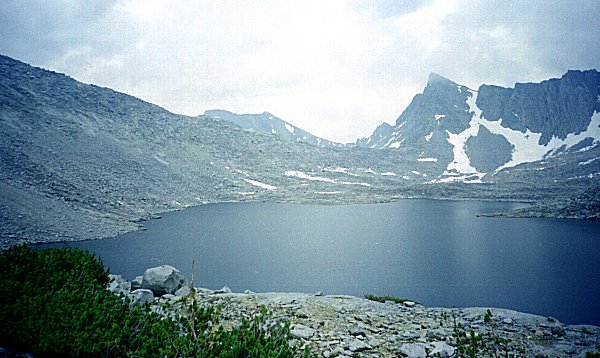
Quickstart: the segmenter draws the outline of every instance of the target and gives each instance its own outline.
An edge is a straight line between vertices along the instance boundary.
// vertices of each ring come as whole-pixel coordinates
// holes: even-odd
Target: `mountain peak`
[[[441,83],[446,84],[450,84],[457,85],[454,82],[432,71],[429,75],[427,85],[431,85]]]

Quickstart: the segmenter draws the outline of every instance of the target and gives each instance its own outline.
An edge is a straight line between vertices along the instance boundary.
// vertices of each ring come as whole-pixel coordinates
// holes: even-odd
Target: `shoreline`
[[[596,346],[600,345],[600,327],[586,324],[566,325],[551,317],[546,317],[507,309],[480,307],[449,308],[429,307],[410,301],[398,303],[390,301],[380,302],[349,295],[327,295],[320,292],[315,293],[269,292],[259,293],[248,291],[234,294],[227,286],[219,290],[196,288],[195,300],[201,306],[218,306],[222,307],[220,325],[226,329],[239,326],[243,318],[247,319],[260,311],[263,306],[268,310],[270,323],[289,321],[291,330],[291,344],[301,349],[308,346],[312,355],[319,357],[423,357],[427,356],[456,357],[461,346],[470,345],[467,341],[456,339],[462,334],[474,334],[482,348],[481,357],[507,353],[517,356],[570,357],[584,357],[586,352],[596,352]],[[189,298],[189,288],[185,287],[174,294],[166,294],[151,300],[152,309],[166,317],[176,315],[184,311],[184,297]],[[125,290],[113,287],[113,294],[127,293],[127,283],[118,276],[113,276]]]
[[[104,226],[99,229],[100,233],[87,232],[84,237],[62,236],[57,233],[49,233],[51,237],[49,238],[39,233],[33,238],[20,238],[14,234],[0,238],[0,249],[4,251],[12,246],[26,244],[30,245],[62,243],[96,240],[111,239],[130,233],[145,230],[143,223],[148,221],[161,219],[162,215],[180,211],[190,208],[214,204],[222,204],[231,203],[235,204],[248,203],[269,203],[303,205],[325,205],[329,206],[342,205],[369,205],[393,203],[402,200],[428,200],[451,201],[463,201],[502,202],[527,204],[528,209],[539,203],[533,200],[479,198],[447,197],[421,197],[417,196],[405,197],[394,196],[386,199],[344,201],[337,197],[335,202],[328,201],[335,198],[321,198],[324,200],[316,200],[312,198],[297,200],[292,199],[274,200],[266,198],[261,199],[205,201],[191,205],[184,204],[179,207],[168,208],[164,210],[155,212],[149,212],[141,216],[132,218],[116,215],[107,222],[95,222],[96,226]],[[526,218],[519,216],[509,216],[518,209],[508,212],[476,214],[475,217]],[[551,219],[556,217],[541,217]],[[540,218],[532,216],[528,218]],[[572,220],[586,220],[584,219],[576,219]]]

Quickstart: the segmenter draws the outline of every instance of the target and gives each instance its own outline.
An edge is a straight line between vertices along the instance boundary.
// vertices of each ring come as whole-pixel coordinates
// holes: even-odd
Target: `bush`
[[[219,308],[198,308],[194,299],[194,315],[180,315],[178,320],[165,318],[153,312],[148,304],[142,308],[130,307],[128,301],[107,291],[108,273],[101,262],[91,253],[74,248],[39,250],[32,250],[24,246],[18,246],[2,253],[0,259],[0,345],[21,352],[30,352],[37,356],[63,356],[80,357],[107,356],[182,357],[191,356],[214,357],[264,357],[273,356],[292,357],[297,354],[288,344],[289,324],[276,324],[267,328],[268,311],[264,310],[250,322],[244,321],[240,327],[227,332],[218,326]]]
[[[369,300],[383,303],[387,301],[389,301],[397,303],[402,303],[410,301],[409,299],[399,298],[393,296],[387,295],[382,296],[378,296],[370,294],[365,294],[364,297]]]

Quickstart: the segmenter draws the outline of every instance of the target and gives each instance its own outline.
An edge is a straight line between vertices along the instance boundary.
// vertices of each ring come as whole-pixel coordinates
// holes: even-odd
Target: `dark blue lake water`
[[[262,203],[231,203],[206,205],[164,215],[162,219],[145,222],[147,230],[127,234],[118,238],[69,244],[97,253],[111,270],[129,279],[142,274],[145,268],[161,264],[174,265],[190,277],[192,259],[196,261],[196,285],[215,289],[227,285],[236,293],[247,289],[258,292],[272,291],[321,292],[328,294],[387,294],[416,300],[428,306],[489,306],[507,308],[554,317],[566,323],[600,323],[600,222],[569,220],[484,218],[477,213],[509,210],[520,204],[489,202],[421,200],[402,200],[395,203],[333,206]]]

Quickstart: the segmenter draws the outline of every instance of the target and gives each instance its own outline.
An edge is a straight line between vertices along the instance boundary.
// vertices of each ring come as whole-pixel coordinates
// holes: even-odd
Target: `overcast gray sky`
[[[301,128],[327,139],[346,142],[369,135],[380,122],[393,123],[415,94],[422,92],[431,71],[475,89],[482,83],[513,86],[515,82],[536,82],[552,77],[559,77],[569,69],[600,69],[600,1],[525,1],[445,0],[434,1],[400,0],[365,1],[351,0],[267,0],[255,1],[233,0],[189,1],[167,0],[38,0],[3,0],[0,4],[0,53],[28,63],[68,74],[78,80],[112,88],[160,105],[176,113],[198,115],[209,109],[221,108],[240,113],[261,113],[266,110]]]

